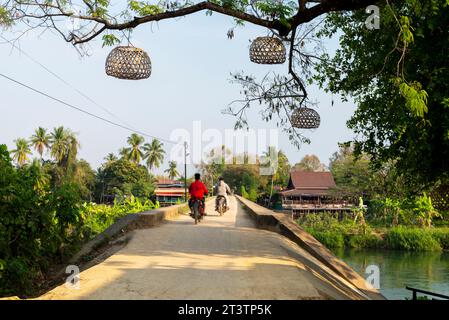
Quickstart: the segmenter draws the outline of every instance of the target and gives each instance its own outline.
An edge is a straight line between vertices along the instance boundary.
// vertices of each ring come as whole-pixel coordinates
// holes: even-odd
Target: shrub
[[[248,199],[254,202],[257,202],[258,196],[257,190],[255,188],[251,187],[248,195]]]
[[[391,249],[411,250],[418,251],[434,251],[441,250],[440,244],[432,235],[432,230],[430,229],[413,228],[395,227],[388,231],[385,237],[387,247]]]
[[[352,248],[378,248],[382,247],[383,243],[382,239],[372,234],[358,234],[346,237],[345,242],[346,246]]]
[[[247,192],[245,187],[243,186],[241,186],[241,194],[243,198],[248,199],[249,197],[248,193]]]
[[[433,238],[439,242],[440,246],[444,249],[449,249],[449,229],[447,228],[440,228],[432,230],[432,234]]]
[[[313,236],[320,242],[325,246],[329,248],[344,248],[345,244],[344,238],[342,234],[334,231],[318,231],[311,229],[306,229],[306,231],[310,233]]]
[[[114,205],[110,206],[102,204],[99,205],[94,203],[84,203],[81,208],[83,219],[83,235],[89,239],[102,232],[120,218],[128,214],[136,213],[151,210],[158,207],[158,204],[154,204],[149,200],[142,203],[139,198],[131,197],[122,202],[114,201]]]
[[[424,193],[423,195],[416,198],[414,204],[413,208],[413,212],[418,216],[418,220],[420,221],[422,225],[429,227],[431,226],[434,217],[438,217],[439,215],[437,211],[434,208],[431,201],[431,198]]]

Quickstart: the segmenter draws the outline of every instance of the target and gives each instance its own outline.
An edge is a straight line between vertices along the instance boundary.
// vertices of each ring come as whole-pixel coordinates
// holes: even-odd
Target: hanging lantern
[[[440,211],[448,211],[449,209],[449,185],[447,184],[443,184],[433,190],[430,194],[431,199],[433,207],[436,209]]]
[[[113,49],[109,54],[106,60],[105,69],[107,75],[122,79],[137,80],[149,78],[152,70],[151,65],[151,61],[148,55],[144,50],[130,46],[120,46]]]
[[[291,120],[291,122],[293,126],[294,127],[302,129],[315,129],[319,127],[320,125],[320,116],[317,111],[314,110],[306,107],[302,107],[297,109],[292,113]]]
[[[286,50],[284,45],[280,39],[272,37],[257,37],[252,43],[250,47],[250,61],[260,64],[281,64],[285,62],[286,58]]]

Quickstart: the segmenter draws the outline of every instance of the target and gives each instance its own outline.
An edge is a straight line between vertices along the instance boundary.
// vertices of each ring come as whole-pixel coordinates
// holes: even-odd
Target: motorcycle
[[[196,199],[192,201],[192,205],[191,206],[192,211],[191,215],[193,219],[194,218],[196,224],[202,220],[204,213],[204,208],[203,204],[201,200]]]
[[[221,217],[227,209],[226,207],[225,198],[224,196],[218,196],[217,201],[217,211],[220,215]]]

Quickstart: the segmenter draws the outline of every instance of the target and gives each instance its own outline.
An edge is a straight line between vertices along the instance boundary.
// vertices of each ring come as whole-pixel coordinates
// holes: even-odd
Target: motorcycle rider
[[[219,177],[217,184],[214,186],[214,190],[216,195],[215,208],[216,211],[218,211],[218,200],[220,196],[223,196],[225,200],[225,207],[227,211],[229,209],[227,195],[232,193],[231,192],[230,187],[224,181],[223,177]]]
[[[208,194],[208,190],[204,184],[200,179],[201,177],[199,173],[196,173],[194,177],[195,177],[195,181],[189,186],[189,192],[190,196],[189,203],[189,209],[190,207],[192,214],[193,212],[193,204],[195,199],[196,199],[200,200],[205,212],[205,198],[204,196]]]

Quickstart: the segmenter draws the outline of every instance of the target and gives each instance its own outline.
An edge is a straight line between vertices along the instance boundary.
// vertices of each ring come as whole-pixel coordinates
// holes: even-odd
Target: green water
[[[411,252],[388,250],[337,250],[333,252],[356,271],[364,277],[366,277],[365,271],[368,265],[378,265],[380,274],[380,292],[388,299],[400,299],[411,298],[411,291],[405,289],[405,285],[433,292],[449,295],[449,252]]]

